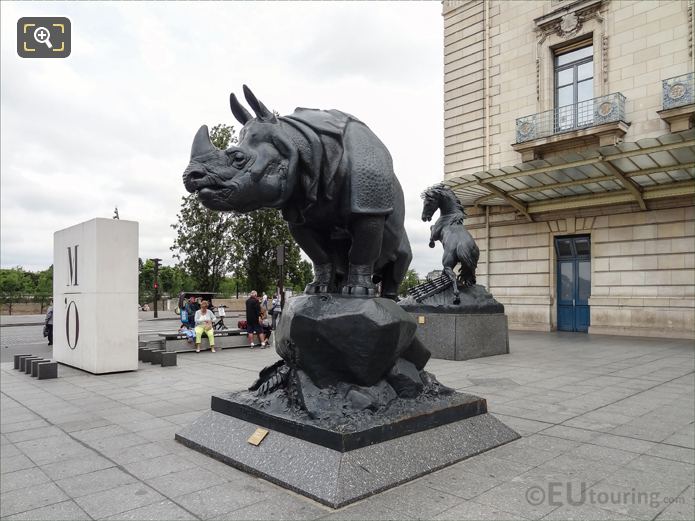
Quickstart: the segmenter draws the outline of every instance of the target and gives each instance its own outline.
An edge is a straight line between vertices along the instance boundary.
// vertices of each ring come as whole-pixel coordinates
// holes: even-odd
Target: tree
[[[47,269],[37,272],[25,271],[22,267],[17,267],[9,269],[0,269],[0,302],[9,305],[9,312],[12,313],[12,304],[20,301],[35,302],[41,303],[41,313],[52,294],[53,265]]]
[[[160,266],[158,276],[159,286],[162,294],[172,297],[176,297],[181,290],[186,291],[191,291],[195,289],[195,283],[190,275],[189,275],[180,268],[175,266]]]
[[[236,239],[232,231],[236,215],[226,212],[219,212],[207,209],[200,202],[196,193],[182,197],[181,211],[177,214],[177,223],[171,226],[178,233],[171,248],[174,258],[178,260],[178,266],[190,275],[198,291],[217,291],[222,278],[231,270],[232,264],[231,250]],[[222,124],[213,127],[210,135],[212,143],[218,148],[225,149],[231,144],[237,141],[233,127]]]
[[[47,269],[38,273],[38,279],[36,289],[36,294],[47,295],[52,295],[53,291],[53,264]]]
[[[414,287],[420,284],[420,279],[418,273],[412,269],[408,269],[404,278],[399,287],[399,295],[406,295],[409,290]]]
[[[236,216],[233,227],[233,234],[244,239],[234,243],[232,250],[234,272],[239,277],[246,279],[248,289],[254,289],[260,292],[274,292],[279,276],[276,256],[277,246],[285,244],[285,259],[284,268],[287,282],[295,290],[303,290],[305,285],[313,280],[313,272],[310,264],[301,258],[300,251],[279,211],[275,209],[261,209],[253,212]]]

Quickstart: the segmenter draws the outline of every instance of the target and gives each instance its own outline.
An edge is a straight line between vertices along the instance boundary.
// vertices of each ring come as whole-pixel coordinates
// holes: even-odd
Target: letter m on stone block
[[[75,245],[73,250],[73,247],[67,247],[68,261],[68,282],[67,286],[78,286],[78,245]]]

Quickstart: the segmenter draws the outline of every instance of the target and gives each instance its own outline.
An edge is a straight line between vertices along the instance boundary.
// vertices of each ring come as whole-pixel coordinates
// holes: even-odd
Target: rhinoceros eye
[[[242,166],[246,161],[246,157],[244,153],[239,151],[234,151],[230,153],[229,154],[229,160],[231,164],[237,167]]]

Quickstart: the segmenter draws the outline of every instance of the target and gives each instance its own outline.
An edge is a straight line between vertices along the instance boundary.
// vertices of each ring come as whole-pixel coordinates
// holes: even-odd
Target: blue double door
[[[587,332],[590,324],[590,315],[589,300],[591,288],[591,245],[589,236],[555,237],[555,246],[557,257],[557,329],[562,331],[581,332]]]

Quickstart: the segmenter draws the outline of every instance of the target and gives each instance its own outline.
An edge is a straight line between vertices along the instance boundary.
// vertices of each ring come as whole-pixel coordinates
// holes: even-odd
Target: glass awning
[[[464,205],[510,205],[530,220],[532,214],[557,210],[634,202],[645,211],[647,200],[684,195],[695,195],[695,129],[686,131],[598,148],[590,151],[568,153],[558,157],[530,161],[512,166],[465,175],[444,181],[456,194]]]

